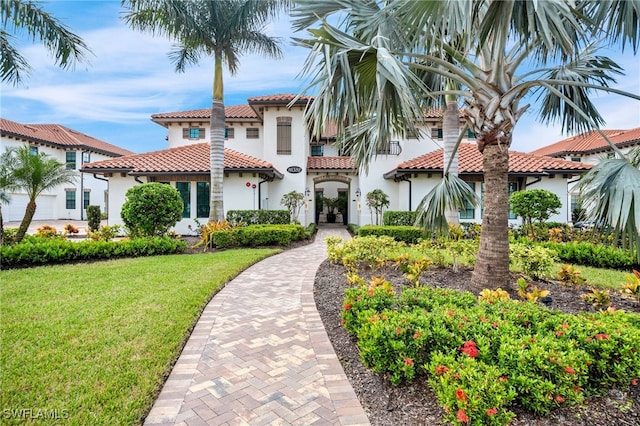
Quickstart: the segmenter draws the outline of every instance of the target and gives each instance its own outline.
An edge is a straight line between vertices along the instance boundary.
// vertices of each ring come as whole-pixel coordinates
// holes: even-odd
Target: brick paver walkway
[[[208,304],[147,418],[145,425],[320,425],[369,425],[368,420],[342,368],[325,331],[313,299],[313,283],[318,266],[326,257],[325,237],[331,234],[349,238],[343,227],[321,227],[313,244],[290,250],[264,260],[251,267],[227,284]]]

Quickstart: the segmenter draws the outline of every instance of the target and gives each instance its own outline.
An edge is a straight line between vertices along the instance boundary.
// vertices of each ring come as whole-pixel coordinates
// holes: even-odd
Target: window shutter
[[[183,139],[189,139],[190,133],[189,128],[183,128],[182,131],[182,135]]]
[[[203,128],[199,128],[199,139],[204,139],[205,137],[205,129]]]

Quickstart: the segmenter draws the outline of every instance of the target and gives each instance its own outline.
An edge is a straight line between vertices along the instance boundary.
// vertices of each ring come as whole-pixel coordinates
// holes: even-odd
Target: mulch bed
[[[410,383],[394,386],[382,375],[371,372],[362,365],[355,339],[341,326],[341,312],[347,281],[344,267],[325,261],[317,272],[314,289],[315,302],[326,330],[348,378],[367,414],[372,425],[443,425],[442,418],[444,413],[425,380],[415,380]],[[640,385],[622,389],[612,389],[605,396],[589,399],[584,405],[559,409],[547,416],[542,417],[519,407],[512,407],[517,417],[509,424],[515,426],[554,426],[558,425],[575,426],[640,426]],[[558,284],[541,282],[534,285],[551,291],[552,301],[551,308],[573,313],[584,311],[596,311],[594,307],[581,299],[580,295],[587,292],[584,287],[568,287]],[[420,280],[439,287],[470,291],[477,295],[477,290],[470,283],[471,271],[467,269],[456,271],[449,268],[431,270]],[[374,271],[364,271],[360,276],[381,275],[397,287],[409,284],[400,272],[393,268]],[[640,312],[640,306],[634,301],[612,294],[612,306],[632,312]],[[516,276],[508,290],[514,299],[517,293]]]

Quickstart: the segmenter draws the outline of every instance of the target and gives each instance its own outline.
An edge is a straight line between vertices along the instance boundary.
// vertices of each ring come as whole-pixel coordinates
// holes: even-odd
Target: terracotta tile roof
[[[274,103],[287,104],[294,100],[298,95],[294,94],[276,94],[270,95],[259,96],[248,98],[248,103]],[[295,103],[303,103],[305,104],[310,101],[313,101],[314,97],[313,96],[301,95]]]
[[[189,119],[210,120],[210,108],[173,112],[153,114],[151,115],[152,121],[161,120],[165,121],[168,119]],[[225,116],[227,119],[234,118],[251,118],[249,119],[257,118],[257,115],[253,109],[248,105],[239,105],[235,106],[231,106],[225,107]]]
[[[237,106],[231,106],[225,108],[225,117],[228,119],[238,118],[242,118],[247,119],[247,118],[254,119],[258,117],[254,110],[248,105],[239,105]]]
[[[309,156],[307,163],[307,170],[356,170],[355,163],[350,157],[346,156]]]
[[[73,148],[86,150],[100,153],[111,156],[120,156],[133,154],[133,152],[77,131],[58,124],[23,124],[6,119],[0,118],[0,134],[10,136],[61,148]]]
[[[550,156],[556,157],[574,154],[585,154],[611,150],[610,146],[604,138],[598,132],[592,131],[571,137],[531,152],[532,154]],[[603,133],[615,144],[620,147],[632,145],[640,144],[640,127],[627,130],[603,130]]]
[[[592,165],[514,151],[509,151],[509,173],[534,175],[552,172],[581,172],[589,169]],[[441,172],[443,168],[443,150],[439,149],[399,164],[395,169],[385,174],[387,178],[391,177],[400,172]],[[464,143],[459,146],[459,162],[458,166],[460,174],[481,174],[483,170],[482,165],[482,155],[478,150],[476,144]]]
[[[209,158],[209,143],[199,143],[158,151],[128,156],[85,164],[82,171],[100,171],[104,172],[117,171],[127,172],[134,175],[172,173],[197,174],[206,174],[210,173]],[[276,170],[271,163],[225,148],[224,153],[224,169],[229,172],[236,171],[251,171],[271,173],[281,177],[281,173]]]

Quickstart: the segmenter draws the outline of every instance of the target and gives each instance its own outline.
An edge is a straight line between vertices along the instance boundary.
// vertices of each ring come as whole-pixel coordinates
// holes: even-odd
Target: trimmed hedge
[[[595,244],[588,242],[568,242],[564,243],[546,242],[540,244],[555,251],[562,262],[602,268],[625,270],[629,270],[638,267],[635,257],[627,250],[611,246],[607,246],[600,244]]]
[[[415,224],[417,216],[417,211],[386,211],[383,216],[383,225],[388,226],[412,226]]]
[[[290,212],[287,210],[231,210],[227,212],[226,220],[234,225],[244,223],[248,225],[267,224],[290,224]]]
[[[187,245],[185,241],[164,237],[156,237],[152,238],[140,238],[118,241],[95,241],[89,240],[78,242],[72,242],[65,239],[50,239],[30,238],[19,244],[0,247],[0,269],[4,269],[49,264],[53,264],[114,258],[119,257],[134,257],[181,253],[186,249]]]
[[[211,246],[216,248],[245,247],[252,247],[270,245],[288,246],[293,241],[303,240],[307,238],[306,228],[301,225],[290,224],[282,225],[252,225],[240,227],[229,230],[214,231],[211,235]]]
[[[382,226],[366,225],[360,227],[358,230],[358,236],[362,237],[365,236],[389,236],[393,238],[397,241],[401,241],[412,244],[417,243],[420,239],[428,237],[428,236],[423,229],[412,226]]]

